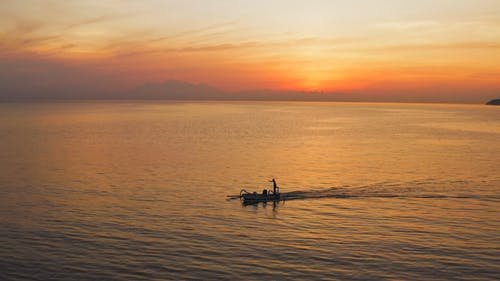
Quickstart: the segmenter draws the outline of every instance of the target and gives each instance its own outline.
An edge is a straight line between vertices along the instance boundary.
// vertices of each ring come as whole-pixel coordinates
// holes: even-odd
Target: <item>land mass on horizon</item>
[[[493,99],[486,103],[486,105],[500,105],[500,99]]]
[[[90,79],[84,78],[76,84],[73,80],[68,83],[62,79],[55,83],[34,87],[30,85],[23,86],[21,82],[15,87],[9,87],[8,83],[0,85],[0,100],[111,100],[237,100],[276,101],[334,101],[357,102],[385,102],[450,103],[478,103],[477,98],[472,96],[468,99],[453,99],[453,93],[437,94],[406,93],[405,95],[390,92],[384,93],[360,92],[311,91],[289,90],[257,89],[253,90],[228,91],[202,83],[191,83],[179,80],[166,80],[162,82],[155,82],[145,83],[127,90],[111,90],[101,81],[96,81],[93,85]]]

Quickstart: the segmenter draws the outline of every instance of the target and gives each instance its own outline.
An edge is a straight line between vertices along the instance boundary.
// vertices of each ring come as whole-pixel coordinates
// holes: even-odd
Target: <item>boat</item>
[[[244,193],[240,195],[242,199],[243,199],[245,203],[250,203],[254,202],[255,203],[259,202],[278,201],[280,200],[280,195],[279,193],[275,194],[271,193],[265,194],[254,192],[252,193]],[[245,189],[241,191],[245,192]]]
[[[278,201],[281,199],[281,195],[275,179],[271,179],[273,180],[269,181],[273,183],[273,191],[264,189],[261,193],[253,192],[249,192],[244,189],[243,188],[240,192],[240,198],[246,203],[254,203],[263,202],[274,201]]]

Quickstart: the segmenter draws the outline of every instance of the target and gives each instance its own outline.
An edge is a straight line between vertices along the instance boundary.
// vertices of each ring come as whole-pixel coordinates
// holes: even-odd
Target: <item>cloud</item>
[[[46,34],[42,35],[36,34],[46,25],[40,21],[32,20],[21,20],[16,18],[12,24],[3,28],[0,28],[0,32],[2,39],[2,45],[12,45],[19,48],[22,48],[29,44],[37,44],[46,41],[56,39],[57,36],[49,35]]]
[[[61,17],[53,22],[14,18],[13,23],[1,27],[0,56],[0,97],[96,98],[103,97],[114,98],[131,97],[156,98],[220,98],[221,91],[205,86],[174,82],[143,85],[133,91],[119,91],[149,81],[161,81],[165,79],[177,79],[189,81],[201,81],[228,89],[248,89],[253,87],[286,88],[335,88],[338,84],[355,85],[368,81],[358,91],[382,93],[384,89],[405,98],[405,90],[419,89],[423,98],[430,99],[425,93],[437,93],[452,100],[452,91],[490,93],[499,87],[489,83],[494,80],[494,75],[481,75],[476,73],[496,73],[498,69],[493,63],[499,59],[500,42],[492,34],[498,31],[497,25],[488,26],[488,22],[449,23],[431,20],[381,23],[369,32],[362,30],[358,33],[300,32],[296,30],[282,33],[264,30],[246,30],[237,21],[215,18],[221,22],[205,25],[200,21],[190,21],[190,25],[170,26],[174,21],[153,20],[138,23],[139,17],[115,24],[113,21],[125,16],[102,10],[103,15],[85,17],[96,13],[74,13],[75,18]],[[332,93],[319,95],[300,92],[250,91],[246,93],[232,93],[233,98],[266,99],[332,99],[339,98]],[[395,76],[385,79],[376,73],[382,69]],[[459,79],[477,79],[463,90],[459,86],[467,84]],[[433,85],[437,88],[416,87],[412,82]],[[449,30],[461,36],[449,36]],[[409,82],[404,79],[420,80]]]
[[[74,30],[91,25],[115,20],[127,16],[124,14],[108,14],[99,16],[76,20],[71,23],[66,24],[58,22],[49,22],[28,18],[24,18],[16,16],[9,17],[5,26],[0,28],[0,34],[2,38],[1,45],[10,47],[12,49],[18,49],[19,53],[25,50],[40,50],[45,49],[49,52],[67,50],[67,46],[71,44],[73,47],[77,47],[78,39],[71,34]],[[56,46],[65,46],[63,49]]]
[[[78,28],[84,26],[103,22],[112,20],[121,17],[125,16],[123,15],[119,15],[121,16],[115,15],[100,15],[102,16],[93,17],[82,20],[68,25],[63,29],[68,30]]]
[[[480,49],[493,50],[500,49],[500,42],[486,41],[463,41],[459,42],[440,42],[424,43],[402,44],[381,44],[358,48],[354,48],[354,50],[365,51],[381,51],[385,52],[390,51],[415,51],[438,50],[467,50]]]
[[[317,37],[305,37],[303,38],[281,40],[261,41],[243,41],[243,42],[211,44],[191,45],[187,46],[166,48],[159,46],[152,47],[143,45],[138,42],[125,42],[121,43],[118,41],[113,43],[114,49],[113,51],[119,56],[130,56],[142,54],[177,53],[192,53],[215,52],[221,52],[252,49],[281,48],[292,48],[317,45],[326,44],[349,44],[356,41],[356,39],[350,38],[333,38],[325,39]]]
[[[123,88],[123,82],[122,77],[117,76],[112,73],[103,73],[96,72],[94,66],[84,67],[61,62],[56,60],[31,54],[25,54],[20,57],[0,57],[0,99],[48,99],[52,98],[73,99],[99,98],[103,96],[112,97],[117,97]]]
[[[376,24],[375,23],[374,28],[381,30],[388,31],[401,31],[405,32],[419,30],[419,31],[427,29],[432,29],[442,26],[439,22],[432,20],[421,20],[419,21],[394,22],[388,22]]]
[[[191,29],[186,30],[172,34],[158,37],[146,40],[146,42],[156,42],[167,41],[180,38],[185,37],[199,36],[201,34],[212,33],[217,30],[223,29],[229,27],[233,27],[236,23],[237,25],[237,21],[228,21],[220,23],[219,23],[202,27],[201,28]],[[220,34],[220,31],[216,33]]]

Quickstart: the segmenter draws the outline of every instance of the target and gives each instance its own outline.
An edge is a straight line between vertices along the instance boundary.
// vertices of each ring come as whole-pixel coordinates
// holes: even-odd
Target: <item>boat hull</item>
[[[242,197],[245,202],[262,202],[275,201],[279,201],[280,199],[280,194],[268,194],[268,195],[253,193],[249,193],[247,194],[243,194]]]

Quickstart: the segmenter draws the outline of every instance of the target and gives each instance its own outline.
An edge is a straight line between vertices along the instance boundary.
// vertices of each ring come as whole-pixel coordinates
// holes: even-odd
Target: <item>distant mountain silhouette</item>
[[[129,92],[124,94],[122,98],[141,99],[177,99],[181,100],[204,99],[219,99],[224,97],[225,92],[219,89],[203,84],[193,84],[177,80],[168,80],[161,83],[150,83],[141,85]]]
[[[241,100],[270,101],[326,101],[399,102],[477,102],[477,100],[484,100],[486,95],[491,96],[491,93],[484,93],[482,98],[477,96],[459,100],[454,98],[455,92],[439,95],[422,95],[418,93],[412,93],[360,91],[345,92],[323,91],[304,91],[261,89],[238,91],[227,91],[201,83],[191,83],[178,80],[167,80],[163,82],[155,82],[143,84],[132,88],[130,81],[125,81],[119,75],[101,75],[76,68],[67,68],[63,65],[43,60],[28,60],[25,65],[35,69],[41,69],[45,71],[36,71],[26,72],[22,66],[6,63],[0,66],[0,100],[80,100],[91,99],[102,100],[115,99],[122,100],[126,99],[135,100],[147,99],[154,100]],[[497,100],[493,100],[487,104],[497,104]]]
[[[486,103],[486,105],[500,105],[500,99],[494,99]]]
[[[204,84],[194,84],[177,80],[168,80],[161,83],[150,83],[141,85],[129,92],[121,95],[121,98],[130,99],[163,99],[186,100],[275,100],[279,101],[304,100],[313,100],[318,101],[335,100],[339,101],[346,100],[352,100],[352,95],[348,95],[329,92],[288,91],[265,90],[252,90],[232,92],[226,92],[220,89]]]
[[[365,88],[343,92],[327,91],[304,91],[259,89],[240,91],[227,91],[204,84],[196,84],[175,80],[137,85],[137,81],[133,79],[129,80],[119,72],[95,71],[92,65],[75,65],[37,55],[32,55],[22,58],[1,58],[0,69],[0,101],[19,100],[76,100],[141,99],[214,100],[264,100],[287,101],[352,101],[375,102],[444,102],[467,103],[482,103],[498,93],[498,87],[485,90],[471,96],[469,89],[461,89],[438,84],[420,89],[412,89],[411,85],[406,89],[384,89],[383,82],[379,88],[377,84],[369,85]],[[488,104],[498,104],[493,101]],[[218,81],[223,85],[223,81]]]
[[[353,95],[343,93],[333,92],[309,91],[284,91],[264,89],[265,90],[255,90],[241,91],[236,93],[231,96],[233,99],[248,100],[261,100],[290,101],[351,101],[357,98]]]

